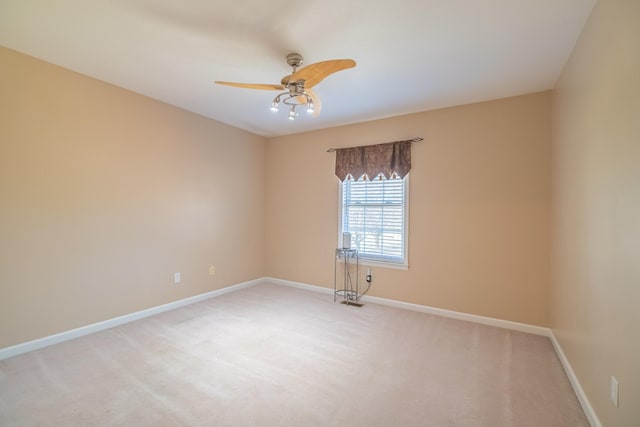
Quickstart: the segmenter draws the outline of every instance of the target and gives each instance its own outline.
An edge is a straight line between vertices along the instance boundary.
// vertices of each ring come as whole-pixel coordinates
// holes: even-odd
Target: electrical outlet
[[[214,276],[216,274],[216,270],[214,265],[211,265],[209,270],[209,274],[210,276]]]
[[[174,284],[180,284],[181,282],[181,273],[179,272],[175,272],[174,275]]]
[[[365,279],[367,283],[371,283],[372,281],[372,270],[373,269],[369,268],[365,277]]]
[[[615,407],[619,407],[619,384],[616,378],[612,376],[611,379],[611,385],[610,396],[611,400]]]

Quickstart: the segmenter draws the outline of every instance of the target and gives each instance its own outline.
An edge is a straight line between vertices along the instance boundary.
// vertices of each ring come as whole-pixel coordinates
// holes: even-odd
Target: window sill
[[[360,266],[361,265],[372,267],[393,269],[400,270],[409,270],[409,265],[405,263],[397,263],[387,262],[369,259],[360,257],[358,261]],[[355,263],[355,260],[350,260],[350,262]]]

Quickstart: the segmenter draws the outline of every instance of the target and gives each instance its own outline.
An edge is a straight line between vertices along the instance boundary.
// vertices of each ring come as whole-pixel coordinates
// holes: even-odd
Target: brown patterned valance
[[[412,140],[407,140],[380,144],[338,149],[336,149],[336,155],[335,174],[342,182],[350,176],[357,180],[364,175],[369,179],[373,179],[380,174],[387,178],[391,178],[395,174],[402,178],[411,170],[411,148]]]

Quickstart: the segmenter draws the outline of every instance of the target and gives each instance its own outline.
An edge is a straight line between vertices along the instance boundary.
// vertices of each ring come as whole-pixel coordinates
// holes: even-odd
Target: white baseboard
[[[364,302],[368,302],[435,315],[492,326],[544,336],[550,336],[550,331],[548,328],[505,320],[476,315],[444,309],[405,302],[383,298],[364,295],[361,300]],[[268,282],[329,294],[333,294],[333,289],[275,278],[268,277],[263,280]]]
[[[182,307],[244,288],[267,282],[328,294],[333,294],[333,289],[324,287],[270,277],[265,277],[227,287],[125,315],[92,324],[23,343],[0,349],[0,360],[4,359],[66,341],[131,322],[160,313]],[[550,331],[546,328],[514,322],[447,310],[372,296],[364,296],[363,301],[447,317],[541,335],[550,336]]]
[[[205,293],[147,309],[92,324],[23,343],[0,349],[0,360],[4,359],[66,341],[135,321],[140,319],[202,301],[244,288],[256,285],[264,282],[264,278],[260,278]]]
[[[431,314],[449,318],[512,330],[538,335],[549,336],[549,330],[548,328],[506,320],[482,316],[427,306],[376,297],[366,295],[361,299],[366,302],[370,302],[388,306]]]
[[[332,295],[334,289],[270,277],[265,277],[234,285],[136,312],[31,341],[0,349],[0,360],[87,335],[188,305],[231,292],[264,283],[272,283]],[[368,302],[456,319],[549,337],[555,351],[565,371],[589,422],[592,427],[603,427],[600,422],[568,360],[553,333],[549,328],[482,316],[383,298],[365,295],[361,300]]]
[[[601,423],[589,401],[577,377],[563,351],[552,330],[550,330],[549,338],[569,380],[581,406],[591,426],[592,427],[602,427]]]
[[[269,277],[266,277],[263,279],[265,283],[272,283],[292,287],[331,295],[335,292],[332,288],[327,288],[315,285],[281,279]]]
[[[565,371],[575,393],[591,426],[592,427],[603,427],[600,422],[568,360],[562,350],[551,329],[533,325],[465,313],[383,298],[364,295],[361,300],[365,302],[369,302],[393,307],[426,313],[450,318],[529,333],[548,337]],[[267,277],[263,281],[333,295],[334,289],[280,279]]]

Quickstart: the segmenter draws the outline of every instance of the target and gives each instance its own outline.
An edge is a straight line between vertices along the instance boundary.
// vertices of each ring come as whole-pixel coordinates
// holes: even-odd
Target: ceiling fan
[[[289,108],[289,119],[294,120],[298,115],[296,107],[305,105],[309,113],[317,116],[321,109],[321,101],[312,88],[333,73],[350,68],[355,67],[356,63],[351,59],[344,59],[330,60],[313,63],[298,70],[303,61],[303,57],[297,53],[290,53],[286,58],[288,65],[292,67],[292,73],[282,78],[280,84],[258,84],[215,81],[216,84],[253,89],[283,91],[272,100],[271,110],[277,113],[280,102]]]

